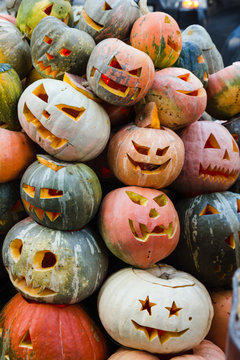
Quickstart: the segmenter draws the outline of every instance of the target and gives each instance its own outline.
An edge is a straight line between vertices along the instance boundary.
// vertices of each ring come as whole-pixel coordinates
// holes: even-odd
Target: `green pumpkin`
[[[95,46],[95,43],[92,37],[84,31],[81,31],[77,29],[71,28],[58,19],[52,16],[48,16],[41,20],[35,28],[32,34],[30,46],[31,46],[32,62],[35,68],[42,77],[49,78],[62,79],[65,72],[70,72],[71,74],[82,75],[86,74],[86,67],[90,55]]]
[[[0,123],[0,127],[10,130],[20,130],[21,126],[18,120],[17,109],[18,101],[22,93],[22,86],[21,81],[16,71],[8,64],[0,64]]]
[[[20,31],[24,34],[30,39],[33,30],[39,22],[42,19],[47,16],[53,16],[63,21],[66,25],[73,26],[73,12],[69,0],[22,0],[20,7],[19,7],[16,19],[16,24]]]
[[[205,86],[207,85],[208,73],[208,67],[203,57],[201,48],[195,43],[191,41],[187,41],[182,43],[182,49],[179,57],[177,61],[174,65],[176,67],[184,68],[189,70],[190,71],[196,76],[197,76],[204,85]]]
[[[102,243],[101,239],[91,228],[87,227],[79,231],[70,232],[66,231],[53,230],[38,224],[29,217],[13,226],[6,236],[3,244],[2,255],[4,264],[8,271],[12,283],[17,290],[26,298],[40,302],[69,304],[79,302],[92,294],[101,284],[106,274],[108,263],[108,258],[106,250]]]
[[[21,180],[20,189],[21,197],[27,212],[35,221],[53,229],[64,230],[76,230],[81,228],[87,224],[95,215],[99,207],[102,195],[101,186],[97,176],[93,170],[85,164],[79,163],[68,163],[57,160],[47,155],[37,155],[37,160],[27,168]]]

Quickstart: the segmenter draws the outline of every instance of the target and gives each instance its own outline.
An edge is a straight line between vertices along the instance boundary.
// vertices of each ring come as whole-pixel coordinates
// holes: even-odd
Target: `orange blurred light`
[[[185,0],[183,1],[182,2],[182,7],[187,9],[191,9],[198,8],[199,6],[199,1],[197,0]]]

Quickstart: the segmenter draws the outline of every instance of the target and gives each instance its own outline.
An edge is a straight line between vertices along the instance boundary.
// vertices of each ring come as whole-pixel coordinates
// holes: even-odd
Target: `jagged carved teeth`
[[[166,228],[162,225],[156,225],[152,231],[149,231],[149,230],[145,224],[139,223],[140,231],[141,229],[142,236],[139,236],[135,228],[132,220],[130,218],[129,221],[129,225],[131,229],[133,236],[138,240],[144,242],[146,242],[150,236],[156,236],[167,235],[169,239],[173,237],[175,235],[177,228],[177,221],[175,217],[175,226],[173,230],[173,222],[170,222],[168,228]]]
[[[51,222],[53,222],[59,217],[61,213],[59,212],[44,211],[43,209],[39,208],[34,206],[24,199],[22,197],[22,200],[26,208],[29,212],[34,212],[38,218],[42,221],[45,215],[49,218]]]
[[[161,344],[162,344],[166,342],[172,337],[179,337],[189,330],[189,328],[185,329],[181,331],[167,331],[150,327],[141,325],[136,322],[133,320],[131,320],[134,326],[137,330],[143,331],[149,340],[152,341],[157,335]]]
[[[224,169],[223,167],[217,166],[216,166],[212,168],[210,164],[205,170],[203,167],[201,163],[200,162],[199,173],[199,177],[203,176],[204,180],[208,179],[211,182],[227,182],[231,181],[231,182],[237,178],[239,170],[233,170],[232,171]]]
[[[168,159],[165,163],[158,165],[160,164],[154,164],[142,162],[138,162],[134,160],[127,154],[129,160],[131,164],[136,171],[140,169],[143,174],[149,174],[149,173],[153,174],[158,173],[166,169],[171,160],[172,159]]]
[[[57,70],[52,70],[52,69],[51,65],[49,65],[45,66],[43,62],[44,61],[38,61],[35,57],[35,66],[38,66],[40,71],[43,72],[45,71],[45,74],[48,76],[52,76],[50,77],[56,78],[56,77],[59,72],[58,68]]]

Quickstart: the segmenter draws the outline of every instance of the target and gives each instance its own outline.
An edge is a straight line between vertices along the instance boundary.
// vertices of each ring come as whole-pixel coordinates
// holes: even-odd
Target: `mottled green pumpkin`
[[[27,298],[33,300],[40,302],[68,304],[79,302],[92,294],[101,284],[106,274],[108,263],[108,257],[105,248],[102,244],[101,238],[89,227],[73,232],[53,230],[38,224],[29,217],[13,226],[6,236],[3,245],[2,251],[3,261],[8,271],[11,281],[15,288]]]
[[[22,0],[17,15],[16,20],[16,24],[20,31],[24,34],[30,39],[33,30],[42,18],[49,16],[53,16],[63,21],[66,25],[73,26],[73,13],[70,2],[69,0]]]
[[[37,155],[37,160],[27,168],[21,180],[20,189],[22,199],[27,212],[35,221],[53,229],[64,230],[74,230],[79,229],[87,224],[95,215],[100,204],[102,193],[100,183],[97,176],[93,170],[85,164],[79,163],[62,162],[47,155]]]
[[[63,78],[65,72],[70,72],[71,74],[82,75],[86,73],[86,68],[89,57],[95,45],[95,43],[92,37],[84,31],[73,28],[71,28],[58,19],[52,16],[48,16],[41,20],[34,29],[31,38],[30,47],[31,45],[32,62],[35,68],[42,77],[61,79]]]
[[[17,107],[18,101],[22,93],[22,86],[21,81],[16,71],[8,64],[0,64],[0,123],[0,127],[10,130],[20,130],[21,128],[19,121],[18,122]]]

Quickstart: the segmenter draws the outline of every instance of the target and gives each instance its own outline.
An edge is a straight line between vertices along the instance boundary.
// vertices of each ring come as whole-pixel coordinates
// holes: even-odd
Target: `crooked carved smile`
[[[133,222],[130,218],[129,221],[129,225],[131,229],[133,236],[138,240],[144,242],[146,242],[150,236],[158,236],[167,235],[170,240],[175,234],[177,229],[177,221],[175,217],[175,226],[173,230],[173,222],[170,222],[168,228],[166,228],[162,225],[156,225],[152,231],[149,231],[149,230],[145,224],[140,223],[139,225],[142,235],[140,237],[135,229]]]
[[[89,17],[84,8],[83,8],[81,12],[81,15],[84,19],[87,24],[91,27],[99,32],[99,31],[103,29],[104,26],[99,23],[95,22],[92,18]]]
[[[171,160],[172,159],[168,159],[165,163],[158,165],[160,164],[154,164],[142,162],[138,162],[134,160],[127,154],[129,160],[132,166],[136,171],[141,170],[142,173],[145,174],[156,174],[166,169],[169,164]]]
[[[25,206],[28,211],[33,213],[34,212],[39,219],[42,220],[43,220],[45,214],[48,218],[49,218],[51,222],[53,222],[59,217],[61,213],[57,212],[45,211],[42,209],[34,206],[24,199],[22,197],[22,200]]]
[[[157,335],[161,344],[162,344],[166,342],[172,337],[179,337],[189,330],[189,328],[183,330],[178,332],[171,331],[167,331],[160,329],[153,328],[151,327],[143,326],[139,324],[133,320],[131,320],[134,326],[137,330],[143,331],[149,340],[152,341]]]
[[[49,65],[45,66],[43,62],[44,61],[38,61],[35,57],[35,67],[37,67],[38,66],[40,71],[45,73],[47,76],[51,76],[52,78],[56,78],[56,77],[59,72],[59,70],[58,69],[54,70],[53,71],[51,65]]]
[[[102,74],[100,79],[99,81],[99,85],[103,87],[110,92],[121,97],[126,97],[128,94],[131,88],[121,84],[120,84],[109,78],[103,74]]]
[[[212,168],[210,164],[205,170],[203,167],[201,163],[200,164],[199,173],[199,177],[203,176],[204,181],[205,180],[207,179],[211,182],[231,182],[235,180],[237,178],[238,174],[238,170],[231,170],[233,171],[225,170],[224,168],[216,166]]]

